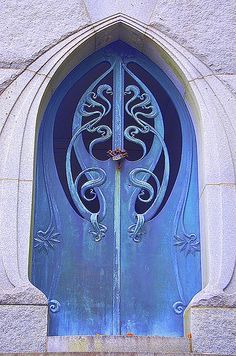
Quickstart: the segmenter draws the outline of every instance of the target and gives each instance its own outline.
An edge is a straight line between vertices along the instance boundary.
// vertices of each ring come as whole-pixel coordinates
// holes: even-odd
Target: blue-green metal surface
[[[192,297],[201,289],[197,165],[195,134],[188,111],[180,94],[168,77],[155,65],[140,53],[121,42],[117,42],[99,51],[83,62],[61,83],[49,103],[42,120],[38,138],[35,193],[35,205],[32,260],[32,282],[47,295],[49,302],[49,335],[89,335],[98,334],[115,335],[131,333],[138,335],[166,335],[183,336],[183,312]],[[105,147],[109,148],[108,154],[104,156]],[[106,63],[100,68],[99,63]]]

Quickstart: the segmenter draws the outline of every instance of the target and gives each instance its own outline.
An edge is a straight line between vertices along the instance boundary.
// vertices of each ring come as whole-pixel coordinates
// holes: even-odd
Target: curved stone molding
[[[47,305],[48,303],[47,299],[43,293],[29,283],[27,284],[23,284],[19,287],[14,288],[11,292],[7,293],[9,292],[0,293],[0,305],[4,304],[17,305],[17,304],[24,305]]]
[[[199,293],[192,299],[191,303],[191,307],[222,307],[222,308],[227,306],[228,307],[236,308],[236,293],[228,294],[219,289],[217,293],[217,288],[213,288],[212,292],[209,288],[205,288],[204,293],[202,291]]]
[[[0,142],[2,159],[0,163],[0,214],[1,229],[0,233],[1,279],[0,288],[7,293],[13,292],[15,288],[28,283],[28,255],[30,231],[30,220],[32,205],[32,193],[35,139],[40,119],[50,97],[57,86],[70,71],[86,57],[96,50],[119,38],[141,51],[162,68],[176,85],[184,97],[193,116],[198,140],[202,238],[204,284],[217,293],[226,290],[232,294],[236,289],[236,283],[234,275],[236,248],[235,238],[236,230],[236,222],[235,165],[234,165],[236,142],[234,113],[236,112],[236,99],[223,83],[203,63],[184,48],[157,30],[124,15],[115,15],[80,30],[60,42],[39,57],[21,74],[16,78],[0,97],[1,118],[0,127]],[[200,294],[202,299],[210,299],[205,288]]]

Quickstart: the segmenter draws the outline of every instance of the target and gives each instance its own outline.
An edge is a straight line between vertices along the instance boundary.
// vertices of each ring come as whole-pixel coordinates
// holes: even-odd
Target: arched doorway
[[[116,42],[88,58],[69,74],[57,89],[46,110],[41,124],[38,141],[35,201],[32,282],[48,296],[50,314],[49,335],[99,334],[114,335],[131,333],[138,335],[168,335],[179,336],[183,334],[183,311],[191,299],[201,287],[200,264],[197,165],[196,145],[194,131],[189,114],[182,98],[173,84],[163,72],[142,54],[121,42]]]

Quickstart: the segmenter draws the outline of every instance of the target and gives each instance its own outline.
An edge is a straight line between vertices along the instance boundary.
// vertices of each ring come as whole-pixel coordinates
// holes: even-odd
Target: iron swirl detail
[[[97,198],[97,194],[94,188],[98,187],[104,184],[106,180],[106,174],[103,169],[96,167],[88,168],[82,171],[77,177],[75,181],[75,190],[77,194],[77,201],[80,201],[80,208],[83,203],[78,193],[78,184],[82,176],[87,174],[93,172],[97,173],[97,178],[93,178],[84,183],[81,187],[80,192],[83,199],[87,201],[93,201]],[[91,213],[90,220],[91,224],[93,228],[90,232],[97,243],[104,237],[107,230],[106,226],[99,223],[99,213]],[[106,203],[104,197],[101,193],[101,198],[100,202],[104,207]]]
[[[112,131],[109,126],[105,125],[100,125],[96,126],[101,120],[105,116],[110,112],[111,108],[111,104],[109,100],[105,97],[104,93],[109,94],[107,95],[112,95],[112,89],[110,85],[106,84],[103,84],[98,87],[96,92],[92,91],[87,91],[82,98],[79,104],[79,112],[82,117],[96,117],[78,129],[83,131],[86,130],[87,132],[94,133],[96,132],[102,136],[91,141],[89,147],[89,152],[92,157],[95,158],[93,154],[93,147],[97,144],[105,141],[109,139],[112,135]]]
[[[159,208],[165,196],[169,180],[170,170],[170,166],[168,150],[164,140],[164,129],[162,133],[158,129],[160,121],[162,117],[159,106],[155,98],[149,90],[139,78],[130,70],[124,65],[124,70],[136,81],[137,85],[128,85],[125,89],[125,95],[132,95],[126,103],[125,108],[126,113],[134,120],[136,124],[128,126],[124,131],[124,135],[127,140],[142,147],[143,153],[139,161],[143,159],[147,154],[147,150],[145,142],[135,136],[142,134],[152,133],[155,141],[160,146],[159,159],[162,151],[164,156],[164,170],[161,183],[153,172],[155,166],[150,165],[150,169],[136,168],[131,171],[129,175],[129,178],[132,185],[140,189],[140,191],[137,196],[137,199],[144,203],[149,203],[153,200],[151,206],[142,214],[135,213],[136,223],[130,226],[128,230],[130,236],[134,242],[140,242],[144,233],[144,225],[146,221],[151,220]],[[154,189],[147,181],[151,176],[154,178],[157,190],[156,196],[154,198]],[[154,126],[151,125],[145,120],[152,119],[154,120]],[[146,190],[149,195],[147,199],[143,197]],[[138,173],[140,176],[139,180],[137,177]]]
[[[128,85],[125,90],[125,95],[133,93],[133,95],[127,102],[125,106],[125,110],[136,122],[140,126],[132,125],[127,127],[124,132],[124,135],[127,140],[132,142],[141,146],[143,151],[142,158],[141,156],[140,161],[146,154],[147,149],[145,144],[142,140],[137,138],[136,135],[140,134],[145,134],[151,132],[153,127],[139,117],[142,117],[147,119],[156,117],[158,112],[156,108],[152,103],[151,96],[147,93],[142,93],[138,87],[134,85]],[[142,111],[137,111],[138,108],[142,109]],[[139,101],[137,104],[137,98]]]
[[[99,194],[100,213],[102,214],[92,212],[87,209],[82,200],[83,199],[90,202],[95,200],[98,196],[98,191],[95,190],[106,182],[106,174],[104,170],[100,168],[96,167],[92,167],[86,169],[79,173],[75,180],[76,181],[70,181],[70,190],[71,196],[76,207],[83,217],[87,218],[90,222],[93,229],[89,230],[93,237],[96,242],[99,242],[104,237],[107,230],[106,226],[101,224],[101,219],[105,216],[106,204],[105,198],[101,191]],[[78,186],[80,179],[85,174],[88,180],[81,186],[79,195]]]
[[[61,305],[60,305],[59,301],[58,301],[54,299],[50,300],[48,302],[49,309],[52,313],[56,313],[59,312],[60,308]]]
[[[178,314],[178,315],[183,313],[186,307],[183,303],[182,301],[178,301],[173,304],[173,309],[176,314]]]
[[[112,89],[110,85],[106,84],[98,85],[101,80],[109,73],[113,70],[112,66],[89,87],[80,100],[73,118],[78,120],[78,125],[73,130],[73,135],[67,149],[66,160],[66,176],[70,194],[75,205],[82,217],[91,222],[92,229],[90,231],[93,237],[94,241],[98,242],[104,237],[107,230],[107,227],[100,222],[105,218],[106,208],[106,201],[102,192],[99,188],[106,180],[106,174],[104,170],[98,167],[92,167],[83,169],[77,176],[76,179],[73,179],[71,157],[73,148],[80,165],[82,166],[79,150],[76,146],[81,138],[81,134],[85,131],[92,133],[97,133],[101,136],[92,140],[89,145],[89,152],[92,157],[96,159],[93,154],[93,147],[99,143],[106,141],[112,136],[112,131],[109,126],[103,124],[99,124],[102,118],[106,116],[111,110],[111,104],[106,96],[112,95]],[[83,202],[92,202],[96,197],[99,201],[99,210],[96,214],[88,209]],[[87,180],[81,187],[79,192],[79,183],[82,176],[86,176]],[[82,125],[82,119],[87,119],[89,120]]]

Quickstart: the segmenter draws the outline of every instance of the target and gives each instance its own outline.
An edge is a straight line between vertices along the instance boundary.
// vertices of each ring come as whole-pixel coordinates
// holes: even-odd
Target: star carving
[[[200,251],[200,243],[196,235],[192,233],[193,234],[184,234],[181,236],[175,235],[174,237],[175,241],[174,245],[181,249],[180,250],[180,251],[184,251],[186,256],[190,254],[195,255],[195,253]]]
[[[51,227],[45,231],[40,230],[37,232],[37,236],[33,239],[37,242],[36,243],[34,247],[39,249],[39,251],[44,250],[48,253],[48,251],[50,248],[54,248],[54,245],[60,243],[60,240],[58,240],[58,235],[59,237],[60,233],[55,231],[55,229],[53,226]]]

